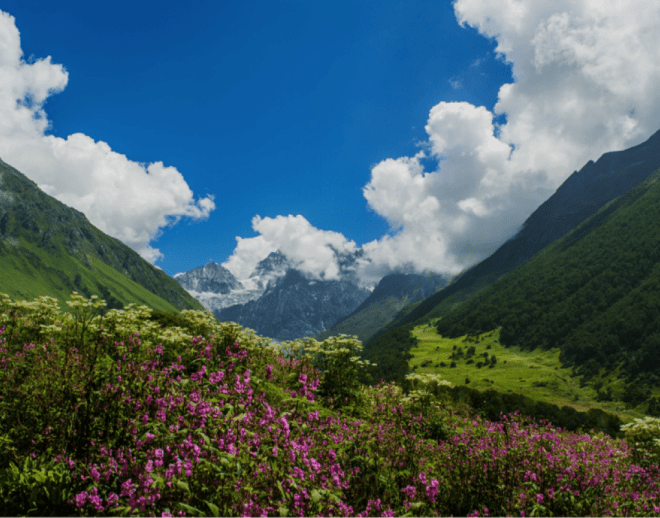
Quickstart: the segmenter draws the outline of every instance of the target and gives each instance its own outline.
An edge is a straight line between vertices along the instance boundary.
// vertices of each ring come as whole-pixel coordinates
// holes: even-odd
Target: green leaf
[[[177,479],[176,483],[178,487],[182,489],[188,493],[190,493],[190,489],[188,483],[178,480]]]
[[[311,493],[311,497],[312,501],[316,504],[318,503],[321,497],[321,496],[317,490],[315,488]]]
[[[278,480],[277,479],[276,483],[280,492],[281,493],[283,498],[286,499],[286,496],[281,485],[280,481]]]
[[[286,507],[280,506],[282,507],[279,507],[280,516],[283,517],[289,516],[289,509]]]
[[[160,489],[164,489],[165,487],[165,483],[163,478],[159,476],[154,474],[152,477],[154,481],[153,485],[152,486]]]
[[[210,439],[207,435],[203,433],[198,431],[197,434],[203,438],[206,444],[210,444],[211,443]]]
[[[182,509],[191,513],[193,513],[197,516],[205,517],[206,515],[205,513],[198,509],[184,503],[179,502],[177,505],[182,508]]]
[[[211,511],[212,515],[216,517],[220,516],[220,512],[218,507],[214,504],[210,502],[206,501],[204,501],[207,505]]]

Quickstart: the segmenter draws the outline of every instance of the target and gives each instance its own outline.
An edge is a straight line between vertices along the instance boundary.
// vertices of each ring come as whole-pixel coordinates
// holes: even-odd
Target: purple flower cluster
[[[562,431],[548,424],[541,426],[514,414],[494,423],[432,406],[424,417],[401,402],[393,384],[370,387],[358,419],[325,408],[314,398],[324,376],[306,360],[281,358],[268,348],[250,353],[237,342],[221,350],[212,336],[194,338],[168,366],[163,362],[164,347],[142,348],[136,335],[106,351],[106,360],[90,366],[94,354],[73,348],[66,353],[54,343],[47,348],[31,346],[12,351],[0,344],[0,410],[8,416],[19,416],[33,434],[15,442],[20,455],[45,455],[48,450],[62,452],[53,459],[71,472],[77,490],[69,505],[81,515],[126,514],[177,516],[199,513],[244,516],[391,516],[409,513],[418,516],[561,515],[641,516],[660,515],[660,470],[654,466],[643,468],[632,462],[632,450],[622,441]],[[442,416],[451,432],[446,442],[425,439],[425,420]],[[17,420],[5,419],[0,434],[18,437],[12,427]]]

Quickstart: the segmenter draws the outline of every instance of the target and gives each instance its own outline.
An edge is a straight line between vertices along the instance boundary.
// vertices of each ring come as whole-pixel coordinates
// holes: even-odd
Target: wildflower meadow
[[[43,296],[33,302],[0,301],[0,514],[22,516],[644,516],[660,516],[660,472],[656,460],[658,420],[648,418],[626,426],[626,438],[616,440],[604,434],[572,433],[513,413],[491,423],[463,407],[451,406],[443,395],[447,383],[435,376],[409,375],[413,389],[407,395],[395,384],[370,380],[368,363],[360,360],[360,342],[342,335],[320,343],[314,340],[296,341],[290,356],[234,323],[218,323],[209,312],[182,311],[180,327],[152,321],[146,305],[104,312],[105,302],[72,294],[71,313],[59,314],[55,299]]]

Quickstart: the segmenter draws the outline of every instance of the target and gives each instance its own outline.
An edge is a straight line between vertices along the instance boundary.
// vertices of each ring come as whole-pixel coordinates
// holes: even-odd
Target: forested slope
[[[595,213],[609,202],[624,194],[647,178],[660,166],[660,130],[643,143],[625,150],[605,153],[596,162],[590,161],[580,170],[569,176],[553,195],[531,214],[517,234],[505,243],[492,255],[463,272],[445,288],[417,304],[404,307],[387,325],[373,335],[371,342],[389,330],[408,323],[418,325],[448,314],[485,288],[532,257],[544,248],[566,234]]]
[[[624,400],[633,403],[648,398],[653,387],[660,378],[660,181],[660,169],[627,193],[612,201],[565,236],[544,249],[533,258],[503,277],[456,310],[443,317],[437,324],[438,334],[453,337],[484,332],[502,326],[500,338],[504,345],[516,345],[526,349],[559,347],[562,361],[577,368],[577,372],[589,379],[618,368],[629,384]]]

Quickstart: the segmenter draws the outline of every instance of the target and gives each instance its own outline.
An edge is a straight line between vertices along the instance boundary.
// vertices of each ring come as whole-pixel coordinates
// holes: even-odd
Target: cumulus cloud
[[[135,250],[145,259],[153,263],[163,257],[159,250],[151,247],[149,242],[158,238],[163,227],[175,225],[183,216],[198,220],[207,218],[215,206],[212,195],[194,201],[192,192],[181,174],[173,167],[165,167],[161,161],[146,165],[129,160],[126,156],[112,150],[108,144],[77,132],[65,139],[45,134],[51,128],[42,105],[49,96],[62,91],[68,83],[68,74],[61,64],[51,64],[51,56],[29,63],[23,60],[19,33],[13,16],[0,11],[0,158],[32,179],[46,193],[84,213],[93,224],[105,233],[120,240]]]
[[[424,154],[381,161],[371,170],[371,181],[362,189],[370,208],[388,220],[399,232],[364,245],[365,257],[377,264],[413,264],[417,267],[453,274],[487,257],[518,230],[526,218],[561,185],[571,173],[606,152],[631,147],[644,141],[660,127],[660,35],[656,29],[660,21],[660,6],[643,1],[623,2],[583,1],[536,2],[532,0],[458,0],[453,4],[458,21],[497,41],[497,55],[511,65],[515,83],[501,85],[494,112],[463,102],[442,102],[431,109],[426,128],[428,139],[424,147],[437,166],[427,172],[422,164]],[[492,121],[496,115],[506,115],[506,124],[498,125]]]
[[[347,240],[341,233],[321,230],[314,227],[301,215],[278,216],[274,218],[262,218],[258,215],[252,219],[252,228],[261,235],[253,238],[236,237],[237,245],[231,257],[222,265],[232,272],[238,279],[245,279],[250,275],[257,263],[265,258],[269,253],[279,250],[291,261],[291,266],[298,269],[310,279],[325,280],[339,280],[340,270],[337,261],[338,255],[355,253],[357,249],[355,242]]]
[[[385,159],[372,168],[370,182],[362,189],[369,208],[390,222],[391,233],[362,246],[365,255],[359,260],[359,277],[365,282],[376,282],[389,271],[403,267],[453,274],[487,257],[518,230],[526,218],[562,184],[574,170],[610,151],[625,149],[643,142],[660,127],[660,23],[660,4],[646,1],[558,0],[550,3],[533,0],[457,0],[453,3],[457,21],[496,41],[497,56],[512,66],[513,83],[501,85],[494,111],[464,102],[442,102],[431,108],[426,127],[428,138],[416,156]],[[338,234],[315,229],[301,216],[280,217],[255,221],[254,228],[263,235],[250,239],[240,239],[231,264],[237,266],[239,257],[253,264],[277,248],[309,261],[309,271],[332,273],[331,259],[322,245],[331,239],[349,251],[353,244]],[[494,124],[495,116],[506,115],[505,124]],[[425,163],[435,164],[427,172]]]
[[[488,256],[519,229],[523,222],[573,171],[606,152],[631,147],[647,139],[660,125],[660,5],[646,0],[557,0],[549,3],[532,0],[454,0],[454,12],[459,25],[471,27],[496,42],[496,55],[511,66],[514,82],[500,86],[494,111],[464,102],[442,102],[430,109],[422,151],[410,157],[387,158],[374,166],[363,192],[369,209],[390,222],[390,233],[362,246],[363,256],[357,261],[361,282],[372,285],[393,269],[431,270],[452,275]],[[48,193],[85,213],[95,226],[128,244],[153,263],[162,254],[148,245],[166,225],[175,223],[182,217],[205,219],[215,207],[212,196],[196,200],[179,171],[160,162],[139,164],[112,150],[107,144],[78,133],[63,139],[46,135],[49,123],[42,106],[48,97],[64,89],[69,79],[66,70],[48,57],[28,64],[22,58],[19,34],[13,17],[0,11],[0,157],[29,176]],[[248,276],[256,264],[274,250],[281,250],[303,272],[316,279],[337,279],[339,268],[335,251],[354,254],[359,248],[339,233],[315,228],[302,215],[252,219],[257,238],[237,238],[236,250],[224,264],[240,279]]]

